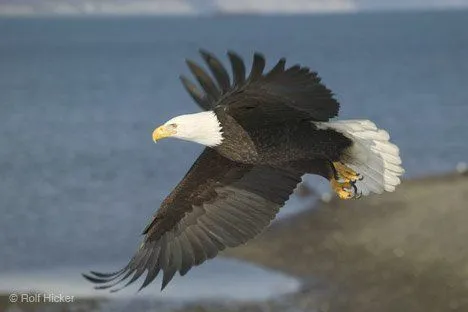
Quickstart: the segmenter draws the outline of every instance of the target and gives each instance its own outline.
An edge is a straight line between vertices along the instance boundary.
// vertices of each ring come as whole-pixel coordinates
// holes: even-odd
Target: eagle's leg
[[[358,193],[355,183],[362,178],[362,176],[340,162],[333,162],[332,164],[333,174],[330,180],[331,186],[334,191],[341,199],[345,199],[358,198],[362,195]]]
[[[333,162],[333,165],[338,176],[347,182],[354,182],[362,179],[362,176],[358,173],[353,170],[342,163],[340,162]]]

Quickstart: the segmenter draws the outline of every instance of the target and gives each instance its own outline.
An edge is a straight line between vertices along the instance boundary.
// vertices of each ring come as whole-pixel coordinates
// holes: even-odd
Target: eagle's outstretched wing
[[[289,197],[301,179],[303,172],[297,169],[280,169],[267,166],[256,166],[237,163],[225,158],[212,149],[206,148],[180,183],[164,201],[151,222],[144,231],[144,241],[134,256],[125,268],[113,273],[102,273],[92,272],[84,277],[97,284],[96,288],[103,289],[114,287],[122,283],[124,287],[134,282],[146,271],[148,272],[141,288],[146,286],[155,279],[159,272],[163,271],[163,289],[178,271],[183,276],[194,266],[216,256],[218,252],[227,247],[233,247],[245,243],[266,228]]]
[[[293,119],[308,119],[316,121],[326,121],[338,115],[339,105],[332,93],[321,81],[320,77],[306,67],[295,65],[285,69],[285,59],[281,59],[269,72],[264,73],[265,59],[260,53],[255,53],[250,73],[246,78],[246,68],[242,59],[235,52],[228,52],[233,74],[232,82],[226,69],[218,59],[211,53],[201,50],[201,54],[214,78],[214,79],[198,65],[190,59],[186,61],[192,73],[198,82],[202,90],[198,88],[195,84],[185,77],[181,76],[182,83],[195,101],[205,110],[215,109],[217,107],[223,107],[234,117],[238,117],[245,122],[261,120],[271,122],[281,122]]]
[[[92,282],[98,284],[97,288],[118,290],[117,285],[127,286],[147,272],[142,288],[152,282],[162,270],[163,274],[163,289],[178,271],[183,276],[194,266],[216,256],[219,251],[227,247],[233,247],[244,243],[258,234],[268,225],[289,197],[304,173],[314,173],[329,178],[331,174],[329,161],[319,160],[290,164],[281,168],[237,163],[225,158],[212,149],[206,148],[184,178],[165,200],[144,232],[144,241],[127,266],[114,273],[92,273],[84,276]],[[321,83],[317,74],[304,67],[296,66],[285,69],[285,60],[281,59],[271,71],[264,73],[265,59],[259,53],[255,54],[250,74],[246,77],[245,64],[239,56],[232,52],[228,53],[233,73],[232,81],[227,71],[218,59],[208,52],[200,51],[214,78],[193,62],[188,61],[189,67],[201,86],[201,91],[185,77],[181,77],[183,84],[197,103],[205,110],[223,109],[233,116],[247,122],[251,120],[273,122],[301,119],[324,121],[337,115],[339,106],[329,90]]]

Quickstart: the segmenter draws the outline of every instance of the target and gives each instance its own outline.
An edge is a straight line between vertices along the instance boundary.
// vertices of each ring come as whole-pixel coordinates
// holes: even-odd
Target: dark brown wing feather
[[[224,248],[237,246],[246,242],[258,234],[268,225],[299,183],[302,175],[301,168],[291,169],[281,169],[264,166],[247,165],[233,162],[221,156],[214,150],[207,148],[196,161],[185,177],[165,200],[151,222],[144,231],[144,242],[125,268],[113,273],[102,273],[92,272],[84,277],[99,285],[95,288],[119,290],[116,286],[122,283],[124,287],[132,283],[146,271],[148,272],[141,288],[145,287],[155,279],[161,270],[163,274],[162,290],[178,271],[183,276],[194,266],[214,257]]]
[[[261,120],[273,123],[296,119],[308,119],[318,121],[326,121],[338,115],[339,105],[332,93],[321,81],[320,77],[306,67],[296,65],[285,69],[285,59],[280,59],[270,72],[264,73],[265,59],[260,53],[255,53],[250,74],[246,77],[245,65],[242,59],[234,52],[228,52],[229,58],[233,72],[233,84],[227,89],[227,71],[215,56],[205,51],[201,51],[202,56],[216,79],[217,85],[203,69],[192,61],[187,61],[193,74],[200,84],[202,90],[198,90],[193,84],[188,88],[188,81],[182,81],[189,93],[203,109],[213,109],[218,106],[226,107],[231,115],[240,121],[247,122]]]
[[[241,86],[244,83],[245,79],[246,72],[245,65],[241,57],[236,54],[235,52],[231,51],[227,52],[229,59],[230,60],[233,73],[233,87]]]
[[[198,89],[194,83],[184,76],[180,76],[181,81],[186,90],[196,103],[204,110],[210,110],[212,105],[210,99],[206,97],[206,95]]]
[[[204,59],[210,69],[223,93],[227,92],[230,88],[230,79],[229,75],[227,71],[222,64],[215,56],[208,52],[200,49],[200,53]]]

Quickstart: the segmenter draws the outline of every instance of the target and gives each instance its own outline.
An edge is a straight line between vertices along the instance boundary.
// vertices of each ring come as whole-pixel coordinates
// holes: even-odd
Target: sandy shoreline
[[[350,201],[333,200],[329,203],[320,203],[318,209],[308,210],[276,223],[259,237],[244,246],[226,251],[223,256],[239,258],[297,276],[306,281],[306,285],[300,293],[269,302],[221,305],[201,304],[187,306],[178,311],[262,311],[266,309],[273,311],[341,311],[378,312],[411,311],[417,312],[446,311],[468,311],[468,175],[448,174],[442,176],[430,177],[405,181],[396,192]],[[0,296],[0,311],[6,311],[10,306],[6,297]],[[30,306],[26,311],[38,311]],[[95,302],[89,303],[98,310]],[[60,311],[69,311],[62,306]]]

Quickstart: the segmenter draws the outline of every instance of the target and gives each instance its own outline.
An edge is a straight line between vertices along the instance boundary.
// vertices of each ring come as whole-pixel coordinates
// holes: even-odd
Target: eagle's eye
[[[167,126],[173,129],[177,129],[177,124],[176,123],[172,123]]]

